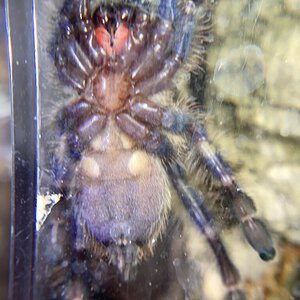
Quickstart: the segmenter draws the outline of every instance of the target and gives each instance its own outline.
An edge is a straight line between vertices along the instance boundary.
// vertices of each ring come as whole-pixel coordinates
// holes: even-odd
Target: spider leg
[[[160,157],[173,157],[173,150],[171,144],[168,139],[157,130],[150,130],[142,123],[138,121],[128,114],[126,113],[121,113],[116,116],[116,122],[119,127],[123,131],[136,141],[139,146],[147,151]]]
[[[170,18],[175,14],[174,7],[175,6],[174,2],[168,3],[163,1],[159,9],[159,13],[169,19],[162,19],[158,21],[158,25],[153,38],[157,38],[158,52],[157,58],[154,58],[154,64],[152,58],[156,47],[147,51],[149,56],[149,61],[140,66],[141,72],[132,71],[133,79],[138,75],[137,79],[142,78],[142,80],[137,82],[133,90],[133,94],[143,94],[145,97],[156,93],[167,87],[176,72],[184,59],[187,55],[190,46],[195,20],[194,16],[195,8],[195,4],[191,1],[186,1],[181,9],[181,13],[175,21],[175,29],[171,54],[166,58],[165,54],[169,44],[169,37],[171,37],[172,32],[170,26]],[[163,59],[163,65],[159,72],[152,74],[147,72],[161,59]],[[141,71],[145,69],[145,73]],[[161,34],[156,36],[157,33]],[[145,75],[148,75],[145,79]]]
[[[232,209],[240,223],[244,234],[249,243],[259,254],[262,259],[267,261],[271,259],[275,256],[275,250],[273,244],[272,238],[264,223],[259,219],[255,217],[256,209],[252,199],[243,191],[235,180],[229,167],[224,161],[220,154],[214,151],[210,144],[204,127],[200,124],[195,124],[192,129],[192,140],[195,145],[197,151],[202,157],[207,167],[215,178],[220,181],[225,189],[231,194],[232,202]]]
[[[149,100],[145,100],[140,97],[133,97],[129,102],[129,111],[131,115],[135,118],[152,126],[157,127],[161,127],[166,130],[175,133],[181,134],[189,130],[190,125],[193,121],[190,115],[178,112],[170,109],[166,109],[160,106]]]
[[[191,187],[187,186],[185,182],[185,176],[183,170],[174,160],[174,152],[171,144],[167,137],[157,131],[149,131],[146,126],[136,120],[128,114],[122,113],[116,117],[117,125],[127,134],[140,144],[140,146],[147,151],[162,158],[173,186],[191,216],[193,220],[203,233],[208,241],[217,259],[221,272],[224,284],[228,287],[229,291],[225,299],[227,300],[232,299],[241,300],[245,299],[244,293],[237,287],[239,280],[239,276],[238,272],[229,258],[222,242],[212,225],[212,217],[203,204],[203,196]]]
[[[104,128],[106,120],[105,116],[99,112],[91,110],[92,104],[83,99],[81,99],[65,107],[57,113],[56,120],[52,126],[47,131],[44,142],[47,147],[45,155],[45,170],[41,182],[41,187],[52,187],[53,191],[61,192],[60,190],[67,186],[73,173],[74,163],[81,158],[81,154],[88,145],[91,140]],[[60,136],[60,140],[57,140],[56,136]]]
[[[242,300],[246,299],[243,291],[238,286],[240,280],[239,273],[231,261],[219,236],[216,232],[212,224],[214,219],[204,205],[203,195],[192,187],[187,185],[184,170],[174,161],[170,162],[172,163],[166,162],[166,168],[170,179],[174,188],[193,220],[200,229],[206,238],[217,259],[219,267],[220,268],[223,282],[229,290],[224,299],[229,300],[229,299]]]
[[[245,193],[244,193],[235,180],[229,167],[224,161],[220,155],[213,150],[208,139],[205,129],[200,122],[195,122],[192,117],[184,113],[162,108],[150,101],[132,100],[130,104],[130,113],[137,119],[152,125],[161,127],[168,131],[180,134],[187,133],[198,154],[200,154],[207,168],[211,173],[223,186],[230,194],[232,199],[231,208],[241,225],[244,234],[249,243],[259,254],[262,259],[267,261],[273,258],[275,254],[275,250],[273,246],[273,242],[270,234],[263,222],[259,219],[255,217],[256,209],[252,199]]]
[[[69,105],[64,107],[62,111],[58,113],[57,122],[62,134],[65,134],[66,136],[71,156],[75,159],[79,159],[81,157],[81,153],[87,146],[94,136],[95,137],[102,130],[106,122],[106,116],[100,112],[92,110],[92,104],[88,102],[84,99],[80,99],[80,100]]]

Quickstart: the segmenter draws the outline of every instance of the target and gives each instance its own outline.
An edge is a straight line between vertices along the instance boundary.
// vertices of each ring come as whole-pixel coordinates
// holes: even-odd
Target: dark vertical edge
[[[10,262],[9,291],[9,299],[19,299],[26,300],[32,299],[33,272],[34,268],[35,210],[37,191],[37,103],[36,83],[34,35],[33,14],[33,0],[6,0],[6,19],[8,38],[10,73],[10,92],[12,103],[12,148],[13,168],[11,202],[11,239]]]

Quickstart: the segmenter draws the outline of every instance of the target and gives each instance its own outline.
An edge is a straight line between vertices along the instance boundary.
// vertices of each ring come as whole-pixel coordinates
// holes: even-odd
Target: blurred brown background
[[[10,217],[10,211],[9,207],[10,199],[10,179],[11,169],[10,132],[10,105],[8,87],[8,69],[7,60],[6,37],[4,6],[4,0],[1,0],[0,5],[0,202],[0,269],[0,299],[7,299],[8,270],[9,248],[10,235],[9,231]]]

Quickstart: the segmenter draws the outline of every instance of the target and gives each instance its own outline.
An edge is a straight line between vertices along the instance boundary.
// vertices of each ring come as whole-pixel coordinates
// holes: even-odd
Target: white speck
[[[52,208],[55,204],[59,202],[63,195],[59,194],[47,194],[45,195],[38,195],[37,198],[36,220],[36,230],[39,231],[39,230],[50,213]]]

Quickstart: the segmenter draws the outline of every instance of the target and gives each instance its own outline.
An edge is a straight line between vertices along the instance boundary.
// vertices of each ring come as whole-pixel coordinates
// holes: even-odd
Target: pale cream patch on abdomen
[[[142,175],[147,173],[151,167],[149,159],[149,155],[145,152],[141,151],[135,151],[131,156],[128,163],[128,169],[130,173],[131,174],[135,177]]]
[[[97,161],[92,157],[84,157],[81,162],[81,165],[82,175],[84,175],[92,179],[94,179],[99,178],[100,174],[100,168]]]
[[[78,191],[77,198],[77,213],[84,222],[94,236],[101,241],[108,241],[115,238],[115,232],[118,232],[120,236],[126,236],[127,240],[149,242],[149,240],[156,239],[164,229],[167,213],[170,207],[170,192],[167,176],[159,160],[146,152],[138,150],[134,151],[124,149],[111,152],[89,154],[88,158],[93,158],[86,161],[77,171],[75,185]],[[100,169],[99,177],[95,178],[87,177],[86,174],[97,174],[90,171],[92,162],[97,162]]]

